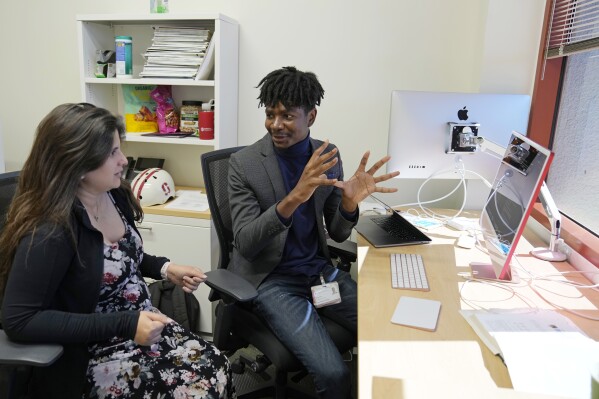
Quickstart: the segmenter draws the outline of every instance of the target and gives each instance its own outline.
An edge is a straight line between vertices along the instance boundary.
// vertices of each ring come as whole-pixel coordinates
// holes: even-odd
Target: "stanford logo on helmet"
[[[132,183],[132,190],[135,197],[139,201],[142,206],[147,206],[163,204],[170,198],[174,197],[175,189],[175,184],[170,174],[161,168],[150,168],[144,170],[135,177]]]

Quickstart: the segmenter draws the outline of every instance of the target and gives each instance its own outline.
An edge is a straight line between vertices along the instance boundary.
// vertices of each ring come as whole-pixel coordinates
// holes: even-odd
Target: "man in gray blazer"
[[[310,137],[310,128],[314,123],[324,91],[314,73],[300,71],[293,67],[285,67],[269,73],[260,83],[259,105],[265,105],[267,134],[257,142],[232,155],[229,172],[229,195],[234,237],[234,249],[230,270],[243,276],[257,288],[258,296],[252,303],[254,311],[261,316],[278,337],[297,357],[312,376],[319,396],[325,398],[347,398],[350,394],[350,372],[320,320],[319,313],[325,314],[351,331],[357,332],[357,287],[349,274],[332,267],[326,243],[327,233],[333,240],[341,242],[347,239],[358,220],[360,202],[373,192],[392,192],[397,190],[376,185],[395,176],[396,172],[374,177],[375,173],[388,161],[389,157],[383,158],[366,171],[369,152],[365,153],[357,170],[349,180],[343,182],[343,168],[337,148],[333,145]],[[325,281],[328,287],[338,285],[338,291],[323,291],[325,306],[313,298],[312,287],[319,289]],[[340,301],[333,292],[340,293]]]

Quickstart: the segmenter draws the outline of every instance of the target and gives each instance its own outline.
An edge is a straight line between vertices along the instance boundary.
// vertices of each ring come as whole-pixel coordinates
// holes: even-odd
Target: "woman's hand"
[[[137,344],[144,346],[149,346],[158,342],[161,338],[161,333],[165,325],[172,322],[173,320],[163,314],[145,311],[141,311],[137,324],[137,328],[134,340]]]
[[[190,293],[196,290],[201,283],[205,281],[207,277],[202,270],[196,267],[171,263],[167,269],[167,276],[168,280],[182,287],[185,292]]]

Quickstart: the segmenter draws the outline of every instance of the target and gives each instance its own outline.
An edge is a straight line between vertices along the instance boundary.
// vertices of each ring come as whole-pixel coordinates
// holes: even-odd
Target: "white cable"
[[[474,305],[473,302],[496,302],[496,300],[486,300],[466,299],[462,292],[468,282],[474,282],[487,285],[504,290],[510,293],[511,297],[506,299],[514,298],[514,297],[519,299],[528,307],[532,309],[538,309],[534,304],[529,301],[526,297],[519,293],[515,291],[513,287],[500,282],[496,282],[491,280],[487,280],[471,278],[467,278],[465,284],[463,284],[459,291],[460,299],[472,307],[478,306],[481,309],[490,310],[478,305]]]
[[[451,216],[441,215],[435,213],[432,209],[422,206],[422,204],[419,204],[422,211],[428,216],[432,218],[439,219],[445,223],[449,220],[453,219],[459,216],[463,210],[465,206],[465,200],[467,193],[467,191],[464,178],[460,182],[464,187],[464,199],[460,208],[457,213]]]
[[[462,183],[460,178],[460,180],[454,189],[449,193],[442,197],[431,200],[425,201],[420,201],[412,203],[408,203],[396,205],[393,207],[401,207],[417,205],[426,204],[431,203],[438,202],[448,197],[454,193],[459,188]],[[445,170],[438,171],[429,176],[421,185],[418,191],[419,194],[422,188],[422,187],[432,179],[439,174],[443,174],[448,172],[455,171],[455,169],[443,169]]]
[[[552,306],[561,310],[589,320],[595,321],[599,321],[599,317],[595,317],[589,316],[584,314],[565,307],[564,307],[553,302],[544,297],[535,287],[532,283],[530,287],[537,295],[547,303]]]
[[[439,170],[431,174],[419,187],[417,194],[417,202],[413,203],[407,203],[393,206],[396,207],[401,207],[418,205],[423,212],[429,217],[437,219],[446,222],[459,216],[465,207],[467,200],[467,187],[465,179],[465,175],[469,173],[478,177],[487,187],[492,188],[492,184],[480,174],[474,171],[464,168],[464,164],[462,158],[457,156],[455,168],[450,168]],[[457,171],[460,175],[460,179],[457,185],[447,194],[438,198],[426,201],[421,201],[420,196],[423,188],[429,181],[440,175],[444,174]],[[461,207],[457,213],[452,216],[439,215],[435,213],[430,209],[423,206],[425,204],[435,203],[443,200],[449,197],[457,191],[461,185],[464,189],[464,195]]]
[[[528,286],[543,300],[549,305],[564,311],[589,320],[595,321],[599,321],[599,317],[592,317],[557,304],[553,302],[548,299],[540,292],[535,285],[536,280],[541,280],[537,277],[544,277],[542,276],[537,276],[532,273],[524,267],[516,256],[511,259],[515,259],[519,265],[519,269],[527,273],[531,278],[528,282]],[[557,272],[555,276],[559,275],[579,273],[590,273],[583,271],[566,271],[564,272]],[[574,282],[568,282],[577,288],[588,288],[596,290],[597,283],[591,286],[576,286]],[[543,280],[567,284],[566,280]],[[542,287],[537,287],[540,289],[546,290],[546,288]],[[595,272],[589,272],[592,273],[599,273],[599,271]],[[552,276],[551,275],[544,275],[546,276]]]
[[[422,204],[427,204],[431,203],[438,202],[448,197],[456,191],[462,184],[461,178],[460,180],[454,189],[448,194],[442,197],[438,198],[432,200],[409,203],[394,205],[394,207],[401,207],[417,205]],[[482,180],[487,187],[492,188],[492,184],[481,175],[471,170],[467,169],[461,170],[466,173],[474,174]],[[451,172],[455,171],[455,169],[446,169],[436,172],[434,175]],[[428,181],[432,176],[422,183],[421,187],[428,182]]]
[[[471,170],[467,169],[463,170],[468,173],[472,174],[476,176],[480,179],[481,179],[484,184],[489,188],[491,188],[493,187],[491,183],[484,177],[480,174]]]
[[[561,280],[552,278],[550,277],[555,277],[564,276],[568,274],[599,274],[599,270],[595,271],[583,271],[577,270],[575,271],[565,271],[542,275],[537,275],[533,276],[533,280],[553,282],[566,285],[573,286],[577,288],[586,289],[595,289],[599,288],[599,283],[588,285],[573,281],[567,280]]]
[[[539,290],[548,290],[544,287],[540,287],[535,284],[540,281],[544,281],[553,282],[570,286],[580,289],[591,289],[599,291],[599,283],[588,285],[568,280],[561,280],[550,278],[572,274],[599,274],[599,270],[595,272],[583,271],[571,271],[559,272],[543,275],[536,275],[532,273],[521,264],[517,256],[511,257],[518,264],[517,269],[525,273],[527,277],[521,276],[521,281],[523,282],[544,301],[551,306],[582,318],[594,321],[599,321],[599,317],[594,317],[565,307],[551,301],[542,294]],[[468,282],[477,282],[497,287],[511,292],[513,297],[516,297],[532,308],[538,308],[530,303],[521,295],[515,292],[512,287],[500,282],[487,281],[477,279],[467,278],[465,283],[460,287],[459,294],[462,301],[473,308],[477,307],[483,309],[483,307],[474,303],[465,297],[463,291]],[[507,176],[505,174],[497,184],[497,189],[492,192],[483,208],[484,209],[503,185],[503,181]],[[515,269],[517,265],[511,265]]]
[[[453,194],[461,185],[464,189],[464,195],[462,205],[459,211],[454,215],[450,217],[435,214],[433,211],[423,206],[424,201],[423,203],[420,199],[421,192],[424,186],[431,180],[436,176],[442,173],[446,173],[448,171],[447,169],[440,171],[434,173],[429,176],[420,186],[417,193],[417,203],[423,212],[430,217],[437,218],[443,221],[446,221],[456,217],[461,213],[465,206],[467,195],[467,189],[465,179],[463,163],[461,157],[457,157],[455,166],[453,170],[459,172],[461,178],[459,182],[456,186],[451,192],[435,201],[436,202],[446,198]]]

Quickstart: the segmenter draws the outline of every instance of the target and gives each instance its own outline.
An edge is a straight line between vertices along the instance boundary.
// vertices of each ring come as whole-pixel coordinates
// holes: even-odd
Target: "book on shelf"
[[[206,43],[210,40],[208,36],[204,37],[178,37],[172,36],[174,37],[152,38],[152,45],[165,44],[170,44],[177,43],[195,45]]]
[[[148,48],[146,52],[159,51],[167,51],[171,50],[176,51],[199,52],[206,50],[208,46],[207,44],[192,44],[177,42],[179,43],[173,43],[153,45]]]
[[[205,55],[205,50],[197,51],[190,51],[168,50],[162,51],[147,51],[141,54],[144,58],[152,56],[163,57],[199,57],[203,58]]]
[[[160,36],[183,35],[193,35],[206,36],[210,35],[210,30],[205,28],[194,27],[176,26],[169,26],[161,25],[153,27],[154,31],[154,36]]]
[[[164,67],[152,66],[145,66],[143,71],[140,74],[141,77],[162,77],[166,78],[173,77],[178,77],[193,78],[197,72],[197,68],[194,67],[192,68],[177,66]]]
[[[182,72],[178,73],[169,71],[167,72],[159,72],[147,71],[139,74],[143,78],[181,78],[190,79],[195,76],[196,72]]]
[[[208,30],[204,30],[192,32],[174,32],[162,33],[155,30],[153,37],[153,40],[179,40],[180,38],[190,40],[194,40],[199,39],[206,40],[211,36],[211,32]]]
[[[147,66],[144,68],[144,72],[169,72],[169,71],[182,73],[187,72],[191,72],[196,73],[198,68],[194,67],[186,67],[177,65],[165,66],[157,66],[151,65],[153,66]]]
[[[214,38],[212,38],[206,51],[206,54],[202,63],[199,67],[198,71],[195,77],[196,80],[204,80],[209,79],[212,74],[214,67],[214,50],[215,52],[214,46],[215,46],[214,42]]]
[[[193,66],[199,66],[203,61],[203,57],[188,58],[178,57],[147,57],[145,66],[162,65],[170,65]]]
[[[210,34],[206,34],[202,35],[169,35],[159,36],[155,35],[152,40],[154,42],[166,42],[177,41],[190,42],[188,41],[195,42],[200,42],[208,40]]]
[[[210,46],[210,39],[211,35],[208,29],[193,27],[179,27],[157,26],[154,29],[154,35],[152,43],[142,55],[145,61],[140,77],[161,77],[168,78],[172,77],[181,78],[194,78],[205,62],[208,50]]]

